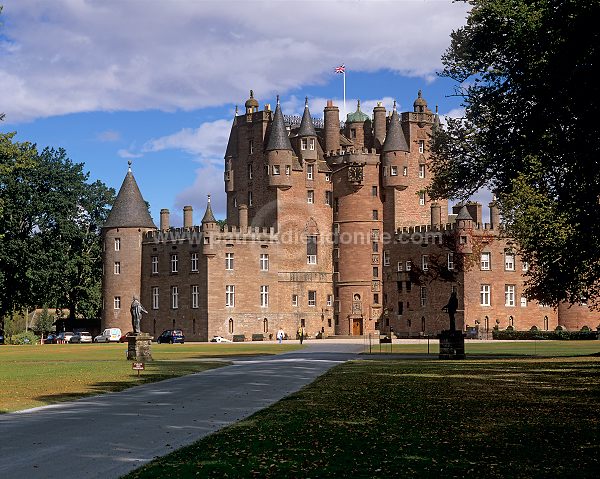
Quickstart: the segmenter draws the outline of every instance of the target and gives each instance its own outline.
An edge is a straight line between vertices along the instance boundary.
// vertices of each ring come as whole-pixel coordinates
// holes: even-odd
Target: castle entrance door
[[[363,333],[363,329],[362,318],[355,318],[354,317],[353,322],[352,334],[356,336],[364,334]]]

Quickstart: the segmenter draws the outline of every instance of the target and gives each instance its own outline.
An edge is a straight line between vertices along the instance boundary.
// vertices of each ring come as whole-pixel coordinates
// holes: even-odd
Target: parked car
[[[104,342],[119,342],[122,335],[120,328],[107,328],[99,335],[92,340],[97,343]]]
[[[133,336],[135,334],[131,331],[129,331],[121,336],[119,342],[123,343],[127,342],[129,336]]]
[[[73,332],[61,332],[56,336],[56,341],[58,344],[67,343],[69,342],[71,338],[74,334]]]
[[[218,336],[213,336],[213,338],[209,341],[214,342],[220,343],[225,342],[231,342],[230,340],[217,335]]]
[[[77,333],[76,333],[70,338],[70,342],[73,343],[90,343],[92,342],[92,338],[91,333],[90,333],[86,331],[81,331]]]
[[[157,338],[156,342],[160,344],[163,343],[167,343],[171,344],[175,343],[179,343],[184,344],[184,335],[182,329],[175,329],[173,330],[166,330],[161,333],[161,335]]]
[[[4,340],[4,335],[2,334],[0,334],[0,344],[4,344],[5,338]]]
[[[43,343],[46,344],[56,344],[57,340],[57,334],[53,333],[49,333],[47,337],[43,339]]]

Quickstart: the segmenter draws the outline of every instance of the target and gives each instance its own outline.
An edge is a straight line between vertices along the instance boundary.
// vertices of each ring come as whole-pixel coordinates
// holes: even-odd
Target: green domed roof
[[[359,100],[357,105],[357,109],[355,112],[347,114],[347,118],[346,123],[351,123],[364,122],[371,119],[370,118],[367,114],[366,114],[360,110],[360,100]]]

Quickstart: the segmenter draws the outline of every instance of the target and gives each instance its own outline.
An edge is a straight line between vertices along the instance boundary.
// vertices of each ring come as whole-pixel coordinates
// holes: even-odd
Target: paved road
[[[137,387],[118,393],[112,393],[53,406],[48,406],[0,416],[0,477],[10,479],[33,478],[116,478],[159,456],[164,455],[232,423],[244,418],[298,390],[335,365],[357,357],[357,353],[363,350],[363,343],[337,343],[326,341],[311,344],[304,350],[274,356],[249,358],[236,360],[233,365],[192,375]]]

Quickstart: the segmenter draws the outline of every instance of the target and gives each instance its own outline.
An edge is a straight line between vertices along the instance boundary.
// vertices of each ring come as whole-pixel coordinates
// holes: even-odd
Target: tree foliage
[[[433,198],[465,199],[481,188],[489,188],[496,194],[507,233],[518,241],[521,255],[532,265],[527,283],[529,295],[547,304],[598,298],[600,293],[600,184],[599,83],[592,73],[599,63],[600,29],[596,19],[600,17],[600,2],[582,2],[574,0],[469,0],[471,8],[466,25],[452,33],[450,46],[443,57],[444,71],[440,74],[457,81],[456,94],[462,98],[466,116],[461,119],[448,119],[446,127],[435,131],[432,140],[432,171],[434,177],[429,192]]]
[[[69,308],[71,320],[78,313],[88,318],[97,316],[100,307],[101,253],[102,249],[100,231],[114,198],[114,191],[100,182],[88,183],[88,174],[83,172],[83,165],[73,163],[62,149],[57,150],[46,148],[40,153],[33,144],[13,141],[14,134],[2,134],[0,138],[0,200],[3,210],[0,220],[0,317],[24,307],[33,307],[42,304]]]

